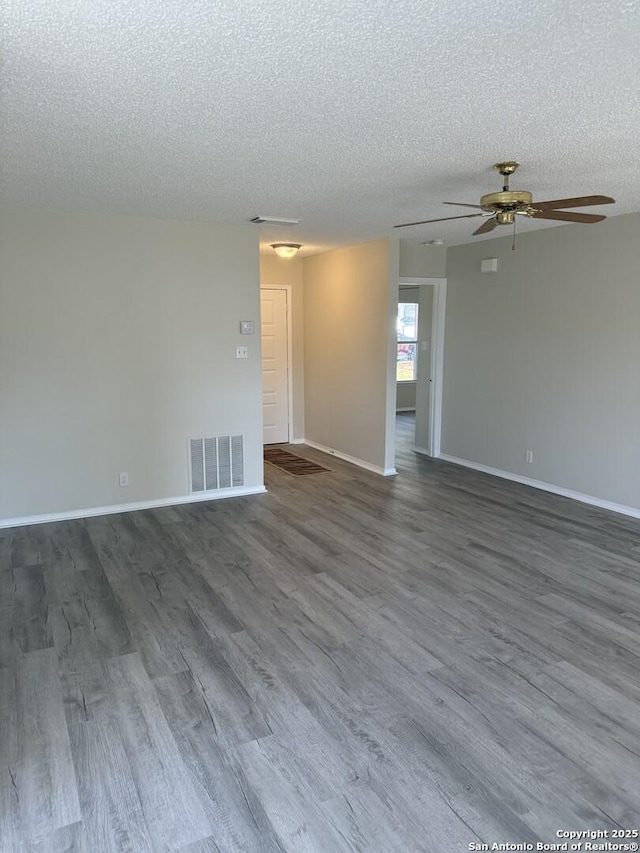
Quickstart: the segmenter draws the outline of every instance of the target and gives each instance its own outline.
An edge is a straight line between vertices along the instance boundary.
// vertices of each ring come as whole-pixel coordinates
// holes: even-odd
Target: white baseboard
[[[292,439],[288,442],[291,444],[304,444],[306,439],[302,438],[294,438],[296,439]]]
[[[446,454],[441,453],[438,459],[519,483],[538,489],[549,492],[600,508],[635,518],[640,518],[640,509],[612,502],[549,483],[537,480]]]
[[[424,455],[430,458],[434,458],[429,452],[426,448],[415,446],[410,447],[412,451],[422,455]]]
[[[0,529],[83,518],[143,510],[169,506],[216,500],[263,493],[267,491],[263,485],[258,487],[237,487],[217,490],[199,495],[191,495],[99,507],[86,508],[55,513],[5,519],[0,519]]]
[[[397,474],[396,468],[384,469],[367,462],[364,460],[345,454],[341,452],[309,440],[305,438],[304,444],[325,453],[336,457],[362,468],[384,476],[393,476]]]

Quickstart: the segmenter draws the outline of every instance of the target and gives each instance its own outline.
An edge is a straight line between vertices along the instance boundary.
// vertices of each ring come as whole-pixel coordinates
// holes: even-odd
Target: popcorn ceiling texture
[[[640,209],[640,172],[638,168],[640,53],[640,0],[514,0],[500,4],[487,0],[321,0],[308,3],[290,0],[23,0],[3,5],[1,190],[3,203],[171,218],[243,223],[257,213],[303,219],[297,229],[262,228],[261,243],[294,238],[310,251],[393,235],[421,241],[444,236],[450,244],[470,242],[474,221],[464,220],[393,232],[393,223],[452,215],[444,200],[477,203],[480,194],[499,189],[499,179],[490,166],[499,159],[517,159],[523,164],[512,185],[532,191],[536,200],[595,193],[613,195],[619,203],[601,211],[613,215]],[[549,226],[525,222],[523,230]]]

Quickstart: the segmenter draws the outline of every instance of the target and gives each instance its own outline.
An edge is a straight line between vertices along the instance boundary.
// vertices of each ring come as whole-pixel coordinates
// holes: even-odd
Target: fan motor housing
[[[480,202],[481,208],[486,211],[507,210],[515,210],[522,207],[529,207],[532,203],[532,193],[525,191],[515,191],[504,191],[487,194],[482,196]]]

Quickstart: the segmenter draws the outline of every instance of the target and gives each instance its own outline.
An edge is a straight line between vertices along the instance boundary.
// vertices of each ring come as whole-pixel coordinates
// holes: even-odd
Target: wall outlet
[[[121,472],[119,475],[119,486],[122,487],[127,487],[129,484],[129,476],[127,472]]]
[[[529,450],[526,450],[525,455],[525,462],[529,464],[533,464],[533,451]]]
[[[236,359],[248,359],[248,347],[244,346],[236,346]]]

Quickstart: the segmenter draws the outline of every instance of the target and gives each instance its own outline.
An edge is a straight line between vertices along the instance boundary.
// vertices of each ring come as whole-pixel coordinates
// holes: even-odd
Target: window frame
[[[416,383],[418,370],[418,342],[419,302],[414,301],[408,302],[398,302],[398,306],[396,322],[396,384],[403,384]],[[402,344],[413,344],[415,347],[415,357],[411,360],[413,363],[413,378],[409,379],[398,379],[398,367],[400,363],[398,356],[398,346]],[[400,310],[400,306],[406,306],[408,305],[415,306],[415,338],[399,340],[401,321]]]

